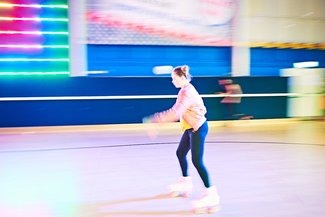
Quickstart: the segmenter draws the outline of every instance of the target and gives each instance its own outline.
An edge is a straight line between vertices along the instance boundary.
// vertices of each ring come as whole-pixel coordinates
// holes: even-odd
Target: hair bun
[[[185,65],[181,66],[178,66],[173,69],[173,73],[174,72],[180,77],[184,76],[186,79],[190,81],[192,77],[189,72],[189,66]]]
[[[184,64],[181,68],[181,70],[185,73],[183,74],[187,75],[189,71],[189,66],[185,65]]]

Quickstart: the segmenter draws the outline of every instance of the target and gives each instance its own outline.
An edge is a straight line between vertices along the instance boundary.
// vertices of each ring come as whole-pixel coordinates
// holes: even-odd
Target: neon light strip
[[[69,59],[67,58],[50,59],[41,59],[25,58],[2,58],[1,57],[0,62],[28,62],[32,61],[43,62],[69,62]]]
[[[0,72],[0,76],[5,75],[15,76],[20,75],[67,75],[71,73],[69,72]]]
[[[53,21],[68,22],[68,19],[66,18],[23,18],[7,17],[0,17],[0,20],[9,21]]]
[[[68,5],[48,5],[32,4],[18,4],[4,3],[0,3],[0,7],[5,7],[9,8],[14,7],[23,7],[40,8],[58,8],[67,9],[68,7]]]
[[[57,35],[58,34],[63,35],[67,35],[70,33],[66,32],[50,32],[34,31],[0,31],[0,34],[25,34],[40,35],[49,34],[53,34]]]
[[[69,47],[69,45],[1,45],[0,43],[0,48],[21,48],[25,49],[32,48],[61,48],[68,49]]]
[[[60,100],[106,100],[127,99],[156,99],[160,98],[164,99],[171,98],[177,98],[177,95],[139,95],[137,96],[76,96],[54,97],[5,97],[1,98],[0,96],[0,101],[41,101]],[[277,93],[273,94],[237,94],[240,95],[245,95],[245,97],[264,97],[285,96],[301,96],[304,94],[292,93]],[[215,98],[220,97],[224,97],[224,96],[213,94],[204,94],[206,95],[201,95],[202,97]],[[229,96],[237,97],[236,93],[235,95],[231,95]]]

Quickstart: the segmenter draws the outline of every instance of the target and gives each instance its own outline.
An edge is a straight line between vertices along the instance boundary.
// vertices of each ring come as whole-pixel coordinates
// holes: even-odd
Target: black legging
[[[193,129],[189,129],[184,132],[179,144],[176,154],[178,158],[181,167],[182,173],[184,177],[188,176],[188,165],[187,161],[186,156],[190,149],[191,149],[192,159],[193,164],[197,170],[206,188],[210,187],[209,175],[208,174],[206,167],[205,167],[203,162],[203,158],[205,139],[208,132],[208,125],[206,121],[197,131],[193,132]]]

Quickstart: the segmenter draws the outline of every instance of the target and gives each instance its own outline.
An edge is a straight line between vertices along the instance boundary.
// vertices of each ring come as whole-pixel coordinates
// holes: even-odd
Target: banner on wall
[[[126,44],[149,45],[184,45],[221,46],[230,45],[232,36],[232,30],[233,26],[232,22],[236,12],[236,0],[189,0],[183,1],[165,0],[87,0],[87,39],[89,44]]]

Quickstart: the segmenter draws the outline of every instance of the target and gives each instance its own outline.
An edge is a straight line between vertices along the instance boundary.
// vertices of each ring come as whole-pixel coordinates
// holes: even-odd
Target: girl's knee
[[[185,154],[179,150],[176,151],[176,156],[180,159],[184,158],[185,156]]]
[[[193,158],[192,157],[192,162],[196,169],[197,168],[202,168],[203,167],[203,163],[201,159]]]

